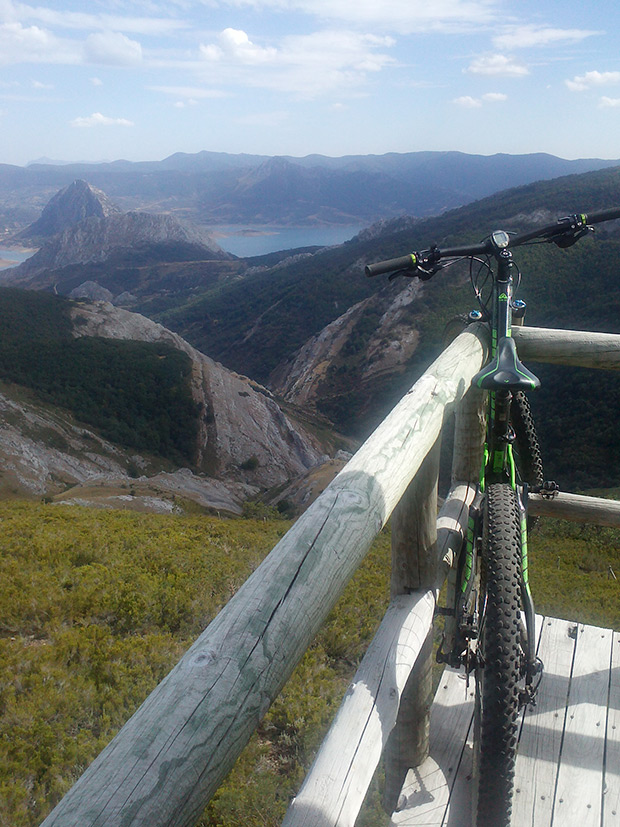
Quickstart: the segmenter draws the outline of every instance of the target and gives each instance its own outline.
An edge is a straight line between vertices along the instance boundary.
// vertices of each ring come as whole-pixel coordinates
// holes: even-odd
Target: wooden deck
[[[512,827],[620,827],[620,633],[552,618],[538,618],[539,639],[538,653],[545,666],[536,707],[527,710],[522,720],[517,760]],[[471,827],[471,736],[473,709],[473,683],[467,688],[463,671],[446,669],[437,690],[431,716],[431,754],[425,763],[408,774],[402,793],[398,811],[392,816],[392,827],[420,827],[430,825],[449,827]]]

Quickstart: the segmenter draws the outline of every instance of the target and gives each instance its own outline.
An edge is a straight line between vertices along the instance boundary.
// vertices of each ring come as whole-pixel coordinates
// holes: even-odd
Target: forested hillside
[[[0,378],[32,388],[46,401],[71,410],[78,419],[95,427],[107,438],[124,446],[161,455],[184,465],[195,461],[198,411],[188,384],[192,362],[186,354],[168,344],[103,339],[91,337],[73,338],[68,300],[46,293],[4,288],[0,291],[0,316],[3,331],[0,340]]]
[[[415,296],[400,302],[397,328],[381,330],[382,342],[372,341],[387,309],[395,304],[408,284],[403,280],[387,285],[385,279],[367,280],[363,273],[363,264],[431,246],[477,240],[500,226],[511,231],[525,230],[572,212],[592,211],[617,205],[620,201],[620,168],[566,177],[506,191],[433,219],[412,223],[407,230],[390,233],[389,226],[374,238],[365,233],[342,246],[207,287],[194,289],[190,301],[178,296],[143,303],[143,311],[179,331],[200,348],[229,366],[268,383],[275,369],[293,360],[299,348],[358,302],[364,302],[348,323],[346,343],[324,363],[315,401],[317,409],[350,434],[364,437],[440,350],[446,322],[456,314],[468,311],[475,304],[465,266],[455,266],[416,288]],[[535,366],[546,386],[533,397],[550,472],[569,486],[611,485],[620,482],[618,424],[608,415],[620,405],[620,383],[615,375]],[[519,295],[528,302],[527,323],[532,325],[620,332],[620,238],[616,223],[598,227],[595,236],[565,251],[546,244],[519,249],[514,257],[523,274]],[[389,349],[409,328],[416,341],[393,366],[367,376],[369,363],[378,349]]]

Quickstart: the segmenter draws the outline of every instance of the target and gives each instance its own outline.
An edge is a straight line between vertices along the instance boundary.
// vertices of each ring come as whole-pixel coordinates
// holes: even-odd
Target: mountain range
[[[546,154],[480,156],[456,152],[415,152],[333,158],[314,154],[303,158],[205,152],[194,154],[177,153],[159,162],[136,162],[120,161],[98,164],[33,164],[25,168],[0,163],[0,226],[5,225],[8,234],[36,219],[45,203],[61,188],[67,187],[76,179],[83,179],[107,193],[124,211],[137,210],[171,213],[201,225],[234,224],[308,225],[326,223],[363,224],[404,214],[424,217],[463,205],[508,187],[618,165],[619,161],[596,159],[567,160]]]

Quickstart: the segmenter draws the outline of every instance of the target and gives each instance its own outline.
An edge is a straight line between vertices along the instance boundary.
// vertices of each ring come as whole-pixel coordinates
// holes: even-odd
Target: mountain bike
[[[487,392],[485,437],[480,477],[470,510],[467,534],[456,567],[456,578],[449,578],[446,608],[437,610],[446,616],[444,637],[436,659],[455,667],[464,666],[468,678],[475,676],[473,821],[479,827],[510,827],[519,712],[526,705],[535,703],[536,692],[543,673],[543,665],[536,655],[535,614],[528,573],[528,494],[533,491],[552,497],[559,488],[554,482],[544,481],[541,454],[526,393],[540,386],[538,378],[520,362],[511,326],[522,322],[526,304],[515,297],[522,277],[510,250],[524,244],[551,243],[566,249],[595,230],[592,225],[620,217],[620,207],[588,214],[574,214],[534,230],[518,234],[497,230],[477,244],[440,249],[436,244],[426,250],[365,266],[368,277],[391,272],[390,280],[401,274],[427,280],[446,267],[460,260],[469,260],[470,280],[480,308],[469,313],[469,321],[483,323],[490,332],[490,360],[473,378],[472,385]]]

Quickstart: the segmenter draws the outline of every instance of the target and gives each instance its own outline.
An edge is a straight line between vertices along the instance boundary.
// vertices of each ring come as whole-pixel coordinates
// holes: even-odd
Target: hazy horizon
[[[0,162],[22,166],[42,156],[63,161],[160,160],[176,152],[210,151],[303,157],[313,153],[331,156],[448,149],[480,155],[547,153],[566,159],[587,158],[615,159],[619,155],[616,138],[620,124],[620,8],[610,0],[584,6],[574,1],[562,4],[560,19],[556,3],[522,0],[516,8],[501,0],[444,0],[439,4],[410,0],[378,4],[371,0],[199,0],[96,2],[84,7],[81,0],[48,0],[38,5],[6,0],[0,4]]]

